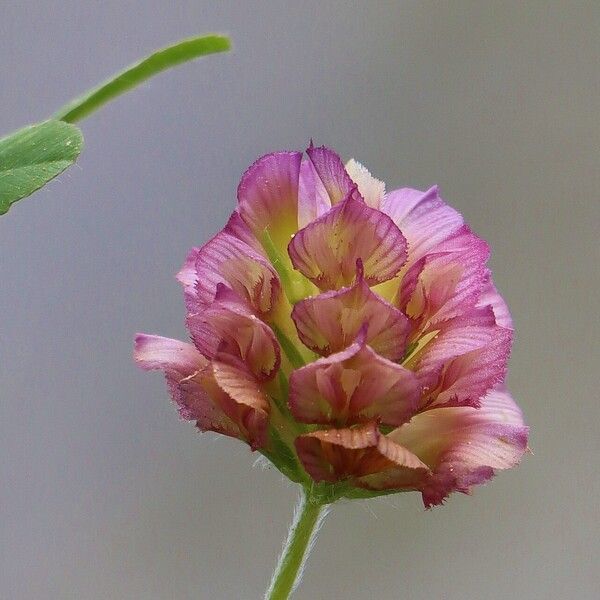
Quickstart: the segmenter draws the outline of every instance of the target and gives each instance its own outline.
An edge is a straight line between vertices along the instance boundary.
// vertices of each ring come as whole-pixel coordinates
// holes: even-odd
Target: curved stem
[[[296,511],[289,533],[277,566],[274,573],[268,590],[265,595],[265,600],[287,600],[298,584],[302,573],[303,567],[325,512],[323,504],[314,502],[304,490],[301,499]]]
[[[92,113],[109,101],[157,74],[167,69],[202,56],[229,50],[232,42],[225,36],[212,34],[206,36],[189,38],[155,52],[151,55],[121,71],[98,86],[80,96],[58,110],[52,118],[71,123],[78,121]]]

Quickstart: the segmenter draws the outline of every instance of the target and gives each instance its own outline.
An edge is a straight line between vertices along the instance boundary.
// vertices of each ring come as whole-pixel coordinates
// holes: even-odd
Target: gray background
[[[112,599],[248,599],[261,598],[290,519],[297,492],[274,471],[252,467],[255,458],[242,444],[197,433],[176,418],[160,376],[138,372],[130,361],[132,334],[138,330],[185,337],[181,292],[173,277],[190,246],[207,241],[232,211],[239,174],[260,154],[277,149],[305,147],[311,137],[361,161],[392,187],[440,184],[444,195],[492,245],[495,277],[515,316],[517,331],[509,382],[532,427],[533,456],[471,497],[453,496],[446,506],[426,513],[417,494],[336,506],[325,524],[297,599],[527,599],[598,598],[599,576],[598,378],[599,72],[600,5],[596,2],[286,2],[112,1],[2,2],[0,14],[0,130],[5,132],[41,118],[78,93],[145,53],[184,36],[209,31],[231,32],[236,52],[193,63],[156,79],[82,123],[87,145],[78,166],[0,219],[1,538],[0,597],[7,600]]]

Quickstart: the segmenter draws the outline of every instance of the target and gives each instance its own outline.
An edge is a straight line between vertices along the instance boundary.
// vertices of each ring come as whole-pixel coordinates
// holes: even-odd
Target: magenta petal
[[[377,419],[383,424],[398,425],[408,420],[416,410],[420,391],[417,379],[411,371],[378,355],[361,340],[343,351],[318,360],[292,372],[289,382],[289,400],[291,411],[297,420],[308,423],[342,424],[347,425]]]
[[[382,213],[367,206],[363,201],[350,196],[327,213],[298,232],[287,247],[293,266],[302,273],[322,290],[337,289],[351,284],[355,280],[357,260],[361,260],[364,267],[364,278],[369,286],[393,278],[401,269],[406,259],[406,241],[391,219]]]
[[[189,255],[184,266],[178,275],[178,279],[183,283],[189,311],[197,312],[207,307],[214,300],[218,284],[225,284],[247,301],[254,311],[262,315],[269,313],[278,300],[281,292],[281,287],[277,273],[265,257],[243,241],[222,231],[200,249],[194,249]]]
[[[518,464],[527,447],[528,428],[524,424],[522,414],[506,390],[501,388],[490,391],[483,399],[480,408],[463,407],[457,408],[440,408],[417,415],[409,422],[388,435],[391,439],[415,453],[434,473],[423,489],[423,498],[426,506],[440,504],[453,491],[470,492],[472,486],[486,481],[493,476],[496,470],[507,469]]]
[[[239,214],[257,239],[262,240],[263,233],[266,229],[277,246],[284,248],[291,235],[298,229],[298,187],[302,152],[278,152],[266,155],[256,161],[244,174],[238,187]]]
[[[412,489],[418,487],[418,483],[429,473],[428,467],[411,452],[380,434],[375,423],[371,422],[351,429],[336,429],[317,431],[299,436],[294,444],[305,469],[314,480],[332,482],[350,479],[355,486],[376,489],[396,488],[405,487]]]
[[[323,293],[298,302],[291,313],[301,341],[318,354],[325,355],[340,351],[354,342],[363,325],[367,324],[366,343],[382,356],[391,360],[397,360],[403,356],[410,327],[407,317],[399,310],[371,291],[364,279],[361,266],[357,279],[353,286]]]
[[[454,405],[467,404],[478,406],[480,398],[505,378],[512,340],[512,331],[496,325],[493,313],[488,307],[472,311],[470,315],[456,319],[448,323],[425,349],[417,365],[416,373],[423,387],[424,400],[422,407],[434,407],[446,404]]]
[[[408,242],[410,253],[409,259],[411,264],[423,257],[454,232],[463,224],[463,219],[459,213],[443,202],[438,194],[438,187],[434,186],[425,192],[407,188],[398,189],[387,194],[380,209],[389,215],[402,232]]]
[[[306,152],[316,172],[328,194],[332,206],[337,204],[347,197],[352,191],[357,189],[357,187],[348,174],[339,156],[331,150],[323,146],[315,148],[311,145]]]
[[[214,303],[200,313],[189,315],[187,320],[188,326],[196,347],[206,358],[213,359],[219,353],[227,352],[240,357],[259,379],[271,379],[280,367],[280,350],[273,331],[251,311],[249,307],[234,291],[219,283]]]

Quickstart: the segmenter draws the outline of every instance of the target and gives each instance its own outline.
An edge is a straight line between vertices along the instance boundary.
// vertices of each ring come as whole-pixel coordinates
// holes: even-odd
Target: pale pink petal
[[[374,489],[397,488],[406,486],[407,480],[411,489],[428,474],[429,470],[415,455],[380,434],[375,423],[371,422],[351,429],[333,429],[305,434],[297,438],[295,444],[298,455],[309,475],[316,481],[333,482],[350,479],[355,486]],[[389,485],[395,479],[395,484]]]
[[[445,405],[465,405],[479,406],[480,399],[492,388],[505,379],[512,340],[512,331],[496,325],[493,313],[489,307],[474,310],[469,314],[449,322],[425,348],[415,368],[416,373],[423,388],[423,398],[421,406],[427,408]]]
[[[364,200],[366,204],[376,209],[380,209],[381,204],[385,195],[385,184],[381,181],[372,176],[370,172],[361,164],[352,158],[345,166],[346,171],[353,181],[357,184],[359,192]]]
[[[245,439],[240,429],[213,400],[198,380],[210,369],[207,360],[192,345],[175,340],[158,336],[138,334],[135,339],[134,357],[138,365],[145,370],[163,370],[170,394],[182,418],[195,422],[202,431],[212,431],[240,439]]]
[[[482,401],[480,408],[465,407],[436,409],[417,415],[408,423],[393,431],[388,437],[413,452],[433,471],[433,475],[423,488],[423,498],[426,506],[440,504],[453,491],[469,493],[473,485],[485,482],[493,476],[496,470],[507,469],[518,464],[527,447],[528,428],[524,424],[522,414],[506,390],[496,389],[489,392]]]
[[[354,190],[356,190],[356,185],[349,176],[339,156],[331,150],[323,146],[315,148],[311,145],[306,152],[315,170],[327,192],[332,206],[337,204],[343,200]]]
[[[222,231],[237,238],[252,248],[264,258],[266,258],[261,244],[252,232],[249,227],[240,215],[237,208],[231,215],[227,223]]]
[[[390,216],[395,223],[400,229],[407,240],[409,252],[409,264],[413,263],[433,250],[437,245],[448,237],[463,224],[463,219],[459,213],[443,202],[438,193],[438,187],[434,186],[425,192],[407,188],[398,189],[387,194],[381,206],[381,210]]]
[[[210,381],[205,381],[205,385],[222,409],[240,428],[245,437],[254,449],[265,446],[266,440],[270,407],[268,399],[254,376],[243,361],[236,356],[226,353],[219,353],[211,363],[212,377]]]
[[[411,263],[411,265],[402,276],[400,286],[397,291],[394,303],[406,312],[406,308],[412,297],[424,298],[424,291],[423,286],[419,284],[419,280],[427,263],[428,257],[426,256],[416,261]],[[417,286],[419,286],[419,290],[417,292]],[[423,300],[423,306],[425,304]]]
[[[407,317],[399,310],[371,291],[362,274],[362,263],[360,263],[356,281],[352,286],[310,297],[297,303],[291,313],[301,341],[318,354],[325,355],[340,351],[353,343],[362,327],[367,324],[366,343],[379,354],[391,360],[397,360],[403,356],[410,327]]]
[[[331,202],[329,196],[310,159],[302,161],[300,169],[298,200],[298,228],[302,228],[322,215],[331,208]]]
[[[399,272],[406,259],[406,242],[400,231],[386,215],[369,207],[361,200],[350,196],[327,213],[298,232],[289,244],[288,249],[293,266],[322,290],[337,289],[351,284],[355,280],[357,259],[361,259],[364,267],[364,278],[369,286],[391,279]]]
[[[266,306],[274,303],[275,298],[271,298],[272,302],[268,302],[269,292],[274,297],[278,295],[279,282],[276,274],[265,255],[261,245],[241,218],[238,212],[234,212],[223,230],[202,247],[194,247],[189,251],[184,264],[176,276],[184,288],[185,300],[189,311],[196,312],[208,304],[214,299],[217,283],[225,283],[249,299],[254,298],[252,304],[258,312],[268,312]],[[256,276],[237,277],[232,280],[227,279],[228,269],[222,270],[223,265],[234,261],[233,271],[244,271],[245,266],[239,266],[239,259],[248,264],[250,271]],[[201,276],[198,275],[198,267],[203,271]],[[198,255],[202,256],[197,266]]]
[[[203,355],[212,360],[219,353],[227,352],[240,357],[249,367],[256,377],[262,380],[273,378],[280,366],[280,350],[273,331],[251,311],[248,305],[234,291],[219,283],[214,302],[202,312],[189,315],[187,321],[190,332],[196,346]]]
[[[135,337],[134,358],[137,364],[144,370],[163,370],[167,376],[177,379],[182,379],[205,367],[207,363],[206,358],[200,354],[193,345],[169,338],[154,335],[138,334]]]
[[[291,410],[296,419],[303,422],[347,425],[377,419],[383,424],[398,425],[410,419],[417,407],[420,391],[417,379],[411,371],[376,354],[372,349],[364,345],[364,331],[360,340],[341,352],[320,359],[292,372],[289,382],[289,402]]]
[[[458,316],[476,304],[489,278],[489,271],[485,264],[489,256],[489,247],[484,241],[472,234],[465,225],[435,248],[440,252],[432,253],[413,264],[407,273],[407,280],[401,285],[399,305],[409,317],[423,324],[437,323]]]
[[[492,306],[497,324],[505,328],[512,329],[513,323],[507,304],[498,292],[491,279],[491,277],[479,297],[477,307]]]
[[[238,187],[238,212],[254,236],[261,242],[266,229],[277,247],[284,249],[292,234],[298,229],[298,187],[302,152],[278,152],[266,155],[256,161],[244,174]]]
[[[196,269],[196,259],[200,250],[200,247],[194,247],[188,252],[184,264],[176,275],[176,279],[182,284],[184,291],[184,297],[186,306],[189,311],[193,311],[198,310],[199,306],[197,296],[196,284],[198,280]]]
[[[202,431],[211,431],[248,442],[250,438],[247,431],[231,418],[223,408],[222,403],[217,401],[218,394],[209,394],[210,386],[206,383],[210,376],[210,364],[206,369],[182,380],[172,391],[174,400],[180,408],[180,415],[187,420],[195,421],[198,429]]]
[[[377,447],[380,454],[389,460],[390,466],[380,471],[363,475],[356,482],[358,486],[372,490],[389,490],[393,489],[398,491],[419,490],[429,478],[431,473],[427,465],[420,460],[416,455],[406,448],[394,442],[386,436],[379,435]]]
[[[261,315],[269,314],[280,298],[281,286],[277,273],[265,257],[240,239],[228,233],[221,232],[201,248],[192,250],[177,277],[183,283],[186,296],[188,309],[192,312],[198,312],[207,307],[214,300],[218,284],[225,284],[246,300],[255,312]]]
[[[197,255],[201,248],[197,247],[193,247],[188,253],[184,264],[176,275],[177,280],[186,288],[195,288],[197,277],[195,266]]]

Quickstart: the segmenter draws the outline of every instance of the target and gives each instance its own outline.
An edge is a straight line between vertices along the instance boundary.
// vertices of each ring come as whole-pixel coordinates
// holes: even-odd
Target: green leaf
[[[0,140],[0,214],[5,214],[13,203],[33,193],[74,163],[82,148],[83,142],[82,134],[76,126],[54,120],[50,120],[42,123],[26,127]]]
[[[52,118],[72,123],[78,121],[87,116],[109,101],[131,89],[155,75],[172,67],[205,55],[227,51],[232,46],[229,37],[218,35],[208,35],[206,36],[189,38],[157,51],[146,58],[130,66],[61,108]]]

